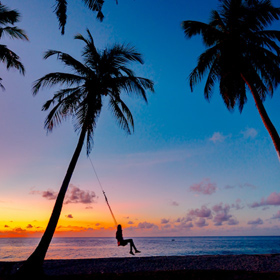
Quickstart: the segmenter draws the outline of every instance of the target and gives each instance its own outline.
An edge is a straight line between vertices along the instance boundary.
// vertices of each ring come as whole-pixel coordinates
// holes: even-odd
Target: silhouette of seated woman
[[[131,250],[134,249],[136,254],[141,252],[136,248],[132,239],[125,239],[124,241],[122,233],[122,229],[121,225],[118,225],[116,234],[116,238],[118,242],[118,246],[126,246],[129,242],[130,244],[130,254],[134,255],[133,251]]]

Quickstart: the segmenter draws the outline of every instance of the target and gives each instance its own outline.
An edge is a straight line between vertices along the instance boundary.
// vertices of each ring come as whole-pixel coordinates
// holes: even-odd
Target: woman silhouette
[[[124,240],[123,237],[122,232],[122,228],[120,224],[117,227],[116,238],[118,242],[118,246],[126,246],[129,242],[130,244],[130,254],[134,255],[133,251],[131,250],[134,249],[136,254],[141,252],[136,248],[132,239],[128,239]]]

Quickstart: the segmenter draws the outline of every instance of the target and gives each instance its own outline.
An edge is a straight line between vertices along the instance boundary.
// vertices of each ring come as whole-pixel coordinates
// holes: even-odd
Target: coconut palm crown
[[[195,35],[202,35],[203,41],[206,47],[206,51],[199,56],[197,65],[189,75],[189,83],[192,91],[197,83],[207,74],[204,90],[205,99],[210,100],[213,93],[215,83],[219,83],[219,91],[228,109],[233,110],[237,105],[241,113],[243,108],[247,100],[246,94],[248,89],[252,94],[263,122],[271,137],[278,155],[280,158],[280,139],[278,134],[267,114],[263,104],[267,96],[273,96],[275,89],[280,82],[280,31],[267,29],[274,21],[279,20],[280,14],[280,8],[273,7],[270,0],[220,0],[220,9],[212,11],[209,23],[205,23],[196,21],[186,21],[182,22],[182,26],[187,39]]]
[[[69,117],[73,117],[76,130],[86,129],[87,133],[87,152],[90,153],[92,145],[93,134],[96,122],[100,114],[104,98],[109,98],[109,107],[116,118],[120,126],[129,134],[134,130],[134,123],[132,115],[129,109],[121,98],[121,93],[125,92],[138,95],[147,102],[146,89],[153,91],[153,83],[148,79],[135,76],[132,70],[127,67],[130,62],[138,62],[143,64],[143,60],[141,54],[136,51],[135,48],[129,45],[122,45],[116,44],[111,48],[107,48],[100,52],[96,48],[93,39],[89,30],[87,29],[88,39],[79,34],[74,38],[84,42],[85,46],[82,53],[84,60],[84,64],[65,53],[59,51],[51,50],[47,51],[44,57],[46,59],[56,54],[58,59],[72,70],[72,73],[62,73],[56,72],[48,74],[36,81],[33,88],[33,93],[36,95],[41,87],[50,86],[57,84],[68,86],[60,90],[48,101],[44,105],[42,109],[47,110],[53,106],[45,122],[45,128],[50,131],[63,120]]]
[[[19,21],[20,15],[16,10],[12,10],[8,8],[0,2],[0,40],[5,36],[9,38],[14,39],[29,40],[25,32],[13,25]],[[4,63],[7,69],[14,68],[18,70],[21,74],[25,74],[25,69],[23,65],[20,61],[19,56],[7,47],[6,45],[0,44],[0,61]],[[4,88],[2,84],[0,82],[0,87]],[[0,81],[2,80],[0,77]]]

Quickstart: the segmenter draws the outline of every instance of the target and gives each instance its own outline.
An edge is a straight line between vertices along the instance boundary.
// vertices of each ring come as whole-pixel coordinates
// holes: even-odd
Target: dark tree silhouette
[[[56,0],[56,3],[54,12],[56,13],[59,23],[59,27],[61,30],[61,34],[64,34],[65,32],[65,27],[67,19],[67,8],[68,2],[65,0]],[[103,21],[104,16],[102,11],[103,3],[104,5],[104,0],[81,0],[91,11],[96,12],[97,12],[97,15],[96,16],[98,20]],[[116,0],[117,5],[118,4],[118,0]]]
[[[136,51],[134,47],[127,45],[115,45],[111,48],[107,48],[101,51],[97,50],[90,32],[87,29],[88,39],[79,34],[75,38],[85,43],[82,53],[83,63],[78,61],[68,54],[59,51],[51,50],[47,51],[44,57],[46,59],[54,55],[66,66],[72,70],[72,73],[68,73],[54,72],[46,75],[36,81],[32,90],[35,96],[42,87],[58,85],[67,86],[57,91],[52,98],[44,104],[42,110],[48,110],[52,107],[45,121],[45,128],[50,132],[54,127],[70,117],[73,118],[75,130],[79,132],[79,139],[75,150],[56,200],[50,220],[38,246],[21,268],[19,272],[26,273],[38,273],[38,269],[42,269],[43,262],[57,225],[62,208],[64,199],[71,177],[73,173],[84,143],[86,142],[87,152],[88,156],[92,148],[94,130],[103,105],[104,99],[108,99],[109,108],[112,112],[121,128],[130,134],[134,128],[133,116],[121,97],[125,93],[133,94],[139,96],[147,102],[146,90],[154,91],[153,86],[153,82],[148,79],[135,76],[134,72],[127,66],[132,62],[137,62],[143,64],[142,55]]]
[[[15,39],[28,40],[28,38],[24,31],[13,25],[19,21],[20,15],[16,10],[11,10],[4,5],[0,1],[0,40],[5,36],[10,37],[8,38]],[[14,68],[18,70],[22,74],[26,73],[23,65],[20,61],[19,56],[11,50],[5,45],[0,44],[0,61],[4,63],[7,69]],[[2,80],[0,77],[0,87],[4,88],[1,82]]]
[[[191,89],[208,73],[204,90],[205,99],[210,100],[212,95],[214,84],[218,81],[220,93],[228,109],[232,110],[237,104],[241,113],[247,99],[246,92],[248,88],[254,99],[257,108],[264,124],[271,137],[280,160],[280,138],[265,109],[263,103],[268,95],[272,96],[276,87],[280,81],[280,31],[266,29],[274,21],[279,20],[280,12],[280,8],[273,7],[270,0],[221,0],[220,11],[212,10],[210,22],[208,24],[196,21],[184,21],[182,24],[186,37],[190,38],[195,35],[201,34],[207,50],[200,55],[197,65],[191,73],[189,79]]]

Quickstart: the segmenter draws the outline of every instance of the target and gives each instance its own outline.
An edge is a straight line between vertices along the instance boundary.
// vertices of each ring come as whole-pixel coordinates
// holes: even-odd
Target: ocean
[[[226,255],[249,254],[273,254],[280,253],[280,236],[263,236],[261,237],[143,237],[133,238],[136,248],[142,252],[136,256],[146,257],[155,256],[175,256],[198,255]],[[94,238],[54,238],[49,248],[46,259],[76,259],[97,258],[134,257],[129,254],[129,245],[125,247],[118,247],[115,238]],[[25,260],[33,251],[39,242],[39,238],[0,238],[0,261],[18,261]]]

